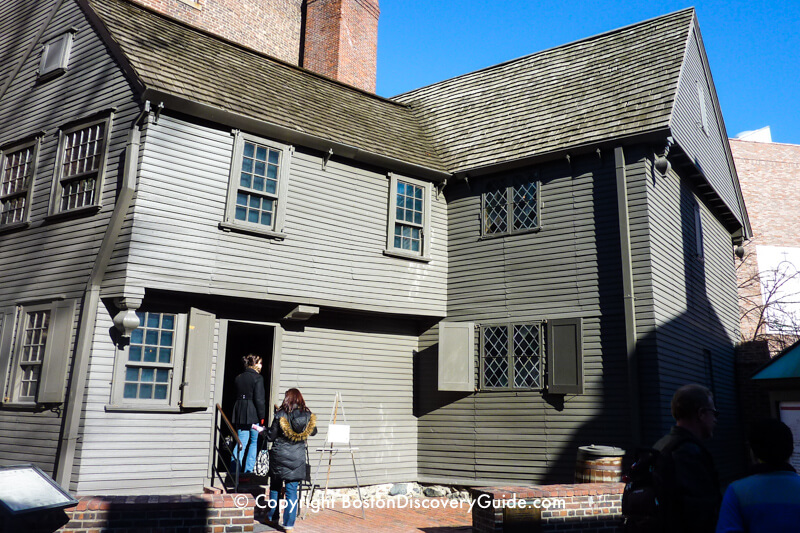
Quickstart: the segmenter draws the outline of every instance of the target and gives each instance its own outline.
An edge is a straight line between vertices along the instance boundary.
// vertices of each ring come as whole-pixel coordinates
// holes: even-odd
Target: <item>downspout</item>
[[[635,303],[633,281],[629,214],[628,207],[626,170],[624,154],[622,146],[617,146],[614,151],[615,159],[618,210],[624,306],[627,369],[632,443],[638,447],[641,442],[641,433],[640,422],[638,368],[636,356],[636,336]]]
[[[134,122],[129,133],[125,151],[125,162],[119,194],[94,263],[93,269],[84,292],[74,359],[72,368],[71,381],[65,410],[63,430],[61,436],[55,475],[55,481],[69,490],[78,436],[83,402],[86,386],[90,353],[100,299],[100,287],[127,213],[131,205],[136,185],[136,172],[139,156],[139,147],[141,132],[139,126],[141,119],[150,112],[150,102],[146,101],[142,110]]]

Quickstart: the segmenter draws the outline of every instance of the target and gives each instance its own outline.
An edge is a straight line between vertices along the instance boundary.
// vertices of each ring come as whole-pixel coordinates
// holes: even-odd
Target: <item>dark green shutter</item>
[[[475,388],[474,328],[474,323],[468,322],[461,323],[451,322],[439,322],[438,376],[438,390],[449,391],[474,392]]]
[[[548,321],[547,328],[547,391],[553,394],[583,394],[583,365],[582,342],[582,319],[576,319],[562,319]]]
[[[210,401],[211,377],[215,315],[192,307],[190,311],[184,365],[181,406],[185,408],[208,408]]]
[[[11,359],[11,350],[15,326],[16,308],[12,306],[4,309],[0,309],[0,391],[2,403],[7,401],[5,395],[11,373],[10,363]]]
[[[37,398],[37,403],[62,403],[64,399],[67,367],[70,356],[72,345],[71,340],[72,336],[76,303],[75,299],[55,302],[51,312],[50,327],[41,369]]]

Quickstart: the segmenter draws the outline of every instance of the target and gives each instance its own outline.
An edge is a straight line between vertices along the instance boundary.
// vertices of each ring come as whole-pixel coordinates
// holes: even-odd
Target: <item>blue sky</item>
[[[380,0],[381,14],[379,29],[377,94],[390,96],[488,66],[692,6],[691,3],[670,0],[617,2],[606,0],[583,1],[569,0]],[[698,0],[694,4],[729,136],[770,125],[774,142],[800,144],[800,3],[796,0]]]

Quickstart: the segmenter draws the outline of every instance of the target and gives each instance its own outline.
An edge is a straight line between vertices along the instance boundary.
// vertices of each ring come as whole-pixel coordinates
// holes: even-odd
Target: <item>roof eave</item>
[[[154,103],[163,103],[165,108],[235,128],[327,153],[332,150],[334,155],[376,166],[399,173],[435,182],[442,182],[450,177],[451,173],[398,159],[381,154],[364,150],[360,148],[277,124],[208,105],[167,92],[147,87],[142,94],[142,100],[148,100]]]

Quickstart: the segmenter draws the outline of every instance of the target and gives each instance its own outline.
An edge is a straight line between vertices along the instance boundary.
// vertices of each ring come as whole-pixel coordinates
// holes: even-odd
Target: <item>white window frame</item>
[[[74,29],[71,30],[57,37],[50,40],[43,45],[38,72],[38,79],[42,81],[56,77],[66,72],[68,67],[73,39]]]
[[[11,199],[22,198],[24,202],[24,206],[21,220],[3,223],[1,213],[0,216],[0,231],[23,226],[27,226],[30,220],[30,208],[37,169],[39,148],[40,144],[40,137],[37,137],[33,140],[10,145],[0,150],[0,214],[3,210],[2,204]],[[3,194],[3,181],[9,161],[9,156],[14,155],[24,150],[30,150],[31,152],[28,174],[26,178],[27,183],[19,190],[7,194]]]
[[[98,212],[102,204],[102,193],[106,166],[108,155],[108,143],[113,122],[113,112],[95,120],[84,121],[61,128],[59,135],[58,149],[50,202],[50,217],[56,216],[77,214],[89,212]],[[96,126],[103,124],[102,144],[98,151],[99,159],[97,169],[74,176],[64,176],[64,165],[67,137],[76,132]],[[65,184],[92,177],[95,179],[92,202],[86,205],[62,210],[62,198]]]
[[[51,337],[54,324],[54,303],[18,306],[15,320],[11,317],[6,317],[16,326],[11,361],[12,368],[6,396],[12,404],[26,404],[33,405],[37,403],[37,398],[41,381],[41,371],[48,353],[47,343],[41,346],[43,351],[41,359],[38,363],[39,367],[39,374],[37,378],[36,393],[31,397],[20,397],[21,380],[23,376],[21,371],[23,346],[29,323],[29,314],[45,311],[49,313],[48,325],[46,336]]]
[[[387,237],[385,255],[417,260],[430,261],[431,235],[431,209],[432,183],[426,182],[389,172],[388,216]],[[399,182],[408,183],[423,190],[422,215],[422,224],[415,224],[397,220],[397,203],[398,186]],[[420,248],[418,252],[395,246],[395,228],[398,224],[409,225],[417,227],[421,230]]]
[[[220,225],[221,229],[229,231],[238,231],[280,239],[285,238],[284,228],[286,207],[288,192],[289,173],[294,147],[239,131],[233,131],[234,143],[232,155],[224,220]],[[254,143],[279,152],[277,192],[273,194],[242,187],[240,180],[245,146],[246,142]],[[272,226],[235,219],[237,194],[241,190],[274,200],[276,206],[273,212]]]
[[[122,345],[118,344],[116,349],[115,364],[112,382],[111,401],[109,408],[128,408],[136,410],[161,409],[165,408],[178,410],[180,401],[180,387],[183,377],[185,350],[185,343],[187,331],[187,314],[181,313],[153,310],[137,311],[141,313],[168,314],[175,316],[172,351],[173,357],[170,366],[159,366],[158,362],[150,365],[141,361],[141,365],[135,362],[131,365],[136,367],[169,368],[170,374],[166,399],[156,399],[124,398],[124,392],[129,351],[131,344],[128,338]],[[147,326],[140,323],[140,328]]]

